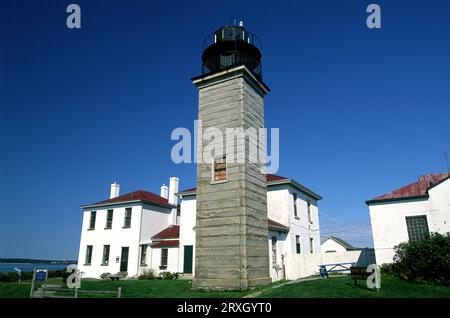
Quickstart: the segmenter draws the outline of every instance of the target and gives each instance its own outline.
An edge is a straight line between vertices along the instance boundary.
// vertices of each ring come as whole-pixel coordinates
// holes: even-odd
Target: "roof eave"
[[[433,188],[439,185],[449,179],[450,179],[450,175],[448,175],[448,176],[442,179],[437,182],[430,185],[427,189],[427,191],[428,191]]]
[[[386,203],[400,201],[404,201],[421,199],[425,199],[429,197],[428,193],[423,195],[409,196],[406,197],[394,198],[374,199],[366,201],[364,202],[368,205],[380,203]]]
[[[269,186],[273,186],[286,184],[290,184],[302,192],[312,197],[317,200],[321,200],[323,196],[321,196],[292,179],[286,178],[288,179],[283,179],[271,181],[268,181],[267,184]],[[179,196],[191,196],[196,195],[196,191],[183,191],[185,192],[180,192],[175,195]]]
[[[178,196],[187,196],[196,195],[196,191],[185,191],[183,192],[179,192],[174,195]]]
[[[157,237],[152,237],[151,240],[157,242],[166,241],[170,241],[179,240],[179,236],[175,237],[167,237],[163,238]]]
[[[268,182],[267,184],[270,185],[275,185],[290,184],[302,192],[312,197],[317,200],[321,200],[322,198],[322,196],[321,196],[292,179],[288,178],[288,179],[277,180]]]
[[[139,199],[137,200],[132,200],[116,202],[108,202],[95,204],[85,205],[81,205],[80,208],[84,209],[88,209],[102,207],[108,206],[129,204],[140,203],[148,204],[167,208],[177,208],[177,206],[175,205],[167,204],[163,204],[145,200],[141,200]]]
[[[270,225],[268,226],[269,230],[280,231],[288,233],[290,229],[285,227],[281,227],[272,225]]]

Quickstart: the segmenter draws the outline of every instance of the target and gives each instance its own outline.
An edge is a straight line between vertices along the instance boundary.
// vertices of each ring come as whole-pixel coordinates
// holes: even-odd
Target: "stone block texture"
[[[270,283],[269,262],[266,179],[261,167],[261,163],[249,160],[247,150],[244,162],[227,162],[227,182],[214,183],[212,179],[212,162],[197,162],[197,203],[195,276],[193,287],[197,289],[235,289],[244,290],[256,286]],[[227,128],[241,128],[245,130],[251,127],[258,129],[264,127],[264,98],[265,92],[258,80],[251,76],[246,68],[229,72],[195,83],[199,90],[199,109],[198,118],[201,122],[203,134],[208,127],[214,127],[221,130],[225,137]],[[210,141],[198,139],[197,158],[203,158],[203,151]],[[237,146],[240,150],[249,148],[249,139]]]

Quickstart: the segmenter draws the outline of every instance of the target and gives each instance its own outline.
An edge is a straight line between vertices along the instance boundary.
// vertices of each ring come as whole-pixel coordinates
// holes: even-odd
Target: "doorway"
[[[122,247],[121,253],[120,268],[120,272],[127,272],[128,268],[128,261],[129,247]]]
[[[184,246],[184,258],[183,273],[192,273],[193,255],[193,246],[191,245],[186,245],[188,246]]]

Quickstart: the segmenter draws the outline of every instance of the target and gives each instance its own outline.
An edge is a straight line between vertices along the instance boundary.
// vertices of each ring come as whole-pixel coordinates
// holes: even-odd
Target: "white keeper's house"
[[[179,179],[174,177],[170,179],[169,187],[162,185],[160,195],[141,190],[119,196],[119,185],[115,183],[111,185],[110,199],[82,206],[84,213],[78,261],[78,269],[84,273],[83,277],[99,278],[102,273],[127,272],[128,277],[134,277],[141,274],[147,269],[153,269],[156,273],[166,271],[182,273],[186,275],[195,275],[196,188],[193,188],[178,192]],[[302,254],[320,254],[320,232],[318,212],[318,202],[322,197],[292,179],[275,175],[267,175],[268,240],[270,276],[274,282],[287,276],[284,259],[290,256]]]
[[[369,208],[376,259],[377,264],[391,263],[395,254],[394,248],[401,243],[413,240],[420,240],[427,236],[431,232],[437,232],[443,234],[450,232],[450,173],[439,173],[420,176],[418,181],[410,184],[386,194],[384,194],[366,202]]]

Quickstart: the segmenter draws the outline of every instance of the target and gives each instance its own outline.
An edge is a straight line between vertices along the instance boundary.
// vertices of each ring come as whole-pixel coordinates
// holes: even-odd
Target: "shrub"
[[[159,275],[159,279],[169,280],[178,279],[179,275],[179,273],[173,273],[169,272],[165,271],[167,272],[161,272]]]
[[[152,280],[157,278],[157,277],[154,270],[153,269],[149,269],[142,272],[144,273],[138,276],[138,280]]]
[[[432,233],[429,238],[419,241],[413,241],[401,244],[395,248],[394,262],[392,265],[392,271],[395,276],[411,282],[424,282],[440,284],[450,287],[450,234],[443,235],[438,233]]]
[[[0,282],[17,282],[19,277],[15,272],[6,272],[4,273],[0,273]]]
[[[380,268],[382,274],[394,274],[393,269],[393,264],[392,264],[385,263],[381,265]]]
[[[0,282],[18,282],[19,279],[19,275],[15,272],[3,272],[1,273],[0,274]],[[62,277],[64,282],[65,282],[67,278],[71,273],[67,273],[66,270],[50,270],[52,271],[48,271],[48,278],[61,277]],[[21,280],[23,281],[28,280],[32,280],[33,276],[33,272],[21,272]]]
[[[107,272],[106,273],[102,273],[100,276],[101,279],[108,279],[109,277],[110,275],[111,277],[111,273]]]

